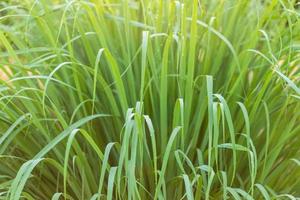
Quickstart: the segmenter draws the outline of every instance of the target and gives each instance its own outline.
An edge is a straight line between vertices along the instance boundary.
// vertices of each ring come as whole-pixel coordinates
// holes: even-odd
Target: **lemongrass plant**
[[[21,199],[83,199],[171,199],[206,199],[295,199],[300,196],[300,91],[299,84],[300,50],[300,19],[299,0],[193,0],[187,1],[135,0],[7,0],[0,3],[0,108],[0,199],[16,200]]]

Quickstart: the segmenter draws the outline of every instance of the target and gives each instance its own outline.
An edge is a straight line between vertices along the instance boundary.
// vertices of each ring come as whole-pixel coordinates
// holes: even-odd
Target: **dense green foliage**
[[[299,86],[300,76],[300,10],[296,0],[192,0],[186,1],[134,0],[11,0],[0,2],[0,199],[109,199],[206,199],[295,199],[300,196],[300,90]]]

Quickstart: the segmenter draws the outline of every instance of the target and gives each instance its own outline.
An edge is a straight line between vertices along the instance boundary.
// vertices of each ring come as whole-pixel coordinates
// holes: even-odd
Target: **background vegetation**
[[[13,0],[0,2],[0,73],[1,77],[0,98],[0,199],[21,199],[189,199],[295,199],[300,196],[300,90],[299,85],[300,41],[299,2],[292,0],[203,0],[175,1],[141,0],[137,1],[123,0],[38,0]]]

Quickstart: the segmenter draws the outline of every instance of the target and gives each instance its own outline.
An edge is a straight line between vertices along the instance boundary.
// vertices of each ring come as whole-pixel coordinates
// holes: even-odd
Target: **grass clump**
[[[290,0],[242,1],[195,0],[191,1],[152,1],[148,0],[130,1],[91,0],[87,1],[39,0],[15,1],[1,1],[0,14],[1,81],[0,96],[0,195],[1,199],[186,199],[295,199],[300,196],[300,122],[300,90],[299,85],[300,41],[299,2]]]

